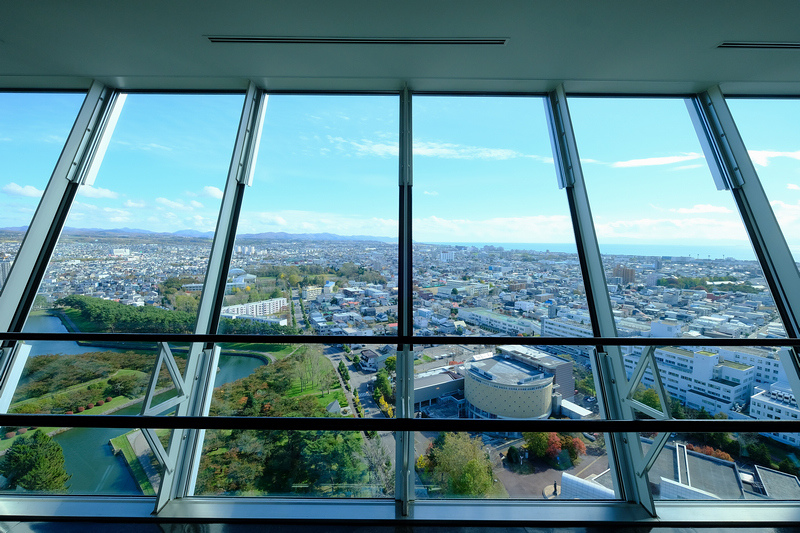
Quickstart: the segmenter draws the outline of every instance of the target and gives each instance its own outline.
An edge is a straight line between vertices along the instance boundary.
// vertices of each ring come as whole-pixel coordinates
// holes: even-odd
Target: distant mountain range
[[[319,233],[297,234],[282,232],[266,232],[262,233],[237,235],[237,240],[276,240],[291,241],[295,240],[304,241],[372,241],[392,243],[397,242],[396,238],[381,237],[360,235],[346,236],[329,233]],[[79,236],[124,235],[132,236],[141,235],[164,236],[206,239],[213,239],[214,231],[203,232],[195,230],[180,230],[172,233],[164,232],[156,232],[148,230],[132,228],[107,229],[93,228],[75,228],[65,227],[63,233],[67,235]],[[0,232],[27,232],[27,225],[19,227],[12,227],[0,228]]]

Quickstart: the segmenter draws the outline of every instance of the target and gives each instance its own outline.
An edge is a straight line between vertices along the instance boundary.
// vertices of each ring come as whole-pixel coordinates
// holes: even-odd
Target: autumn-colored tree
[[[576,438],[569,435],[561,435],[561,448],[567,450],[572,461],[575,461],[579,455],[586,455],[586,449],[585,445],[580,438]]]
[[[547,434],[547,442],[546,455],[552,459],[554,459],[562,451],[561,439],[558,433],[552,432]]]

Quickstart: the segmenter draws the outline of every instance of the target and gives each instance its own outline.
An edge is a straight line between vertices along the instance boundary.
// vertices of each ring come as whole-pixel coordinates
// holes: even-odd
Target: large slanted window
[[[252,185],[244,193],[219,328],[221,334],[259,334],[273,337],[270,343],[221,345],[229,350],[225,365],[250,366],[250,376],[228,381],[219,372],[211,400],[210,416],[277,417],[332,417],[379,416],[371,394],[373,374],[360,370],[360,357],[369,360],[358,345],[347,344],[347,335],[391,336],[397,333],[397,145],[398,113],[396,96],[272,95],[268,98]],[[394,495],[394,436],[392,432],[294,430],[252,431],[239,427],[207,432],[194,495],[386,498]],[[339,344],[280,343],[282,335],[296,335],[340,337]]]
[[[570,97],[560,89],[547,96],[440,96],[399,94],[267,94],[251,84],[246,94],[125,94],[93,84],[70,137],[79,179],[53,173],[63,191],[39,207],[42,261],[26,263],[37,272],[10,307],[18,310],[0,352],[0,405],[19,415],[56,414],[50,427],[36,427],[36,418],[10,417],[0,436],[0,470],[9,480],[4,496],[11,506],[46,493],[156,496],[112,500],[132,506],[144,501],[164,516],[319,518],[357,514],[373,519],[483,519],[598,518],[660,515],[685,509],[678,500],[797,500],[800,496],[797,435],[776,424],[723,433],[712,419],[784,421],[800,417],[793,389],[795,359],[783,357],[774,336],[789,335],[785,269],[772,269],[767,244],[757,257],[749,251],[755,217],[736,213],[753,191],[718,192],[682,99]],[[775,138],[755,137],[755,163],[796,160],[796,148]],[[784,230],[791,234],[791,200],[785,196],[772,202]],[[710,432],[664,431],[682,425],[670,419],[708,419]],[[0,183],[6,195],[39,192],[45,184]],[[781,171],[780,193],[794,190],[789,166]],[[90,419],[87,414],[157,415]],[[25,459],[47,453],[50,467]]]
[[[591,381],[586,347],[498,345],[491,337],[574,336],[563,329],[573,324],[591,337],[591,318],[586,309],[586,297],[566,195],[557,186],[542,97],[464,97],[421,96],[414,99],[414,270],[414,334],[420,336],[481,337],[486,344],[461,344],[453,337],[451,343],[415,346],[414,412],[433,418],[508,419],[545,419],[563,414],[561,408],[590,413],[594,391],[588,386],[576,393],[575,382]],[[553,483],[561,487],[563,469],[583,477],[609,470],[602,439],[589,440],[581,434],[503,432],[479,434],[469,433],[421,432],[416,435],[418,498],[474,497],[539,499],[552,496]],[[613,498],[613,489],[602,494]]]
[[[84,94],[78,93],[1,93],[0,98],[0,158],[4,163],[0,181],[0,291],[5,283],[21,242],[61,150],[70,127],[74,121]]]
[[[241,95],[181,95],[131,94],[116,102],[122,109],[99,168],[95,181],[81,185],[41,285],[35,308],[26,322],[25,332],[192,333],[196,319],[199,296],[207,265],[210,245],[242,99]],[[188,345],[137,342],[129,345],[109,340],[91,343],[34,341],[8,411],[14,413],[46,413],[138,415],[163,402],[179,398],[184,392],[169,374],[168,363],[180,374],[184,369]],[[46,427],[37,431],[50,434],[63,451],[68,480],[63,487],[36,485],[37,490],[66,490],[75,494],[156,495],[164,468],[140,430]],[[3,441],[4,450],[14,446],[27,428],[10,428],[19,434]],[[166,448],[170,431],[161,429],[155,434]],[[17,486],[31,490],[31,486],[13,478],[9,488]],[[243,369],[225,367],[227,380]]]

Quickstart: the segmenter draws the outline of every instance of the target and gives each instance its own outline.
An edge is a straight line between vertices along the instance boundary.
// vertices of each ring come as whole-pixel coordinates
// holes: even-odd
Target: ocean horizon
[[[703,245],[649,244],[600,244],[601,254],[655,257],[690,257],[700,259],[722,259],[755,260],[755,255],[749,244],[735,245]],[[506,250],[525,250],[542,252],[546,251],[562,253],[578,253],[574,243],[487,243],[449,242],[436,242],[431,244],[446,246],[464,246],[481,248],[485,246],[501,246]]]

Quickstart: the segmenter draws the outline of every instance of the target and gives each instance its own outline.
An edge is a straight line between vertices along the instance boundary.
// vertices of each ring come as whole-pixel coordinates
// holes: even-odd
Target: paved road
[[[139,462],[147,475],[154,490],[158,492],[161,481],[161,476],[152,464],[152,452],[141,430],[137,430],[127,435],[127,438],[133,449]]]
[[[552,497],[553,483],[557,482],[559,495],[561,488],[561,479],[563,471],[584,479],[594,474],[598,474],[608,469],[608,455],[604,454],[582,456],[578,465],[574,466],[562,471],[551,468],[543,462],[538,460],[536,472],[529,474],[518,474],[511,471],[504,462],[493,470],[495,478],[502,482],[511,498],[537,499]]]

